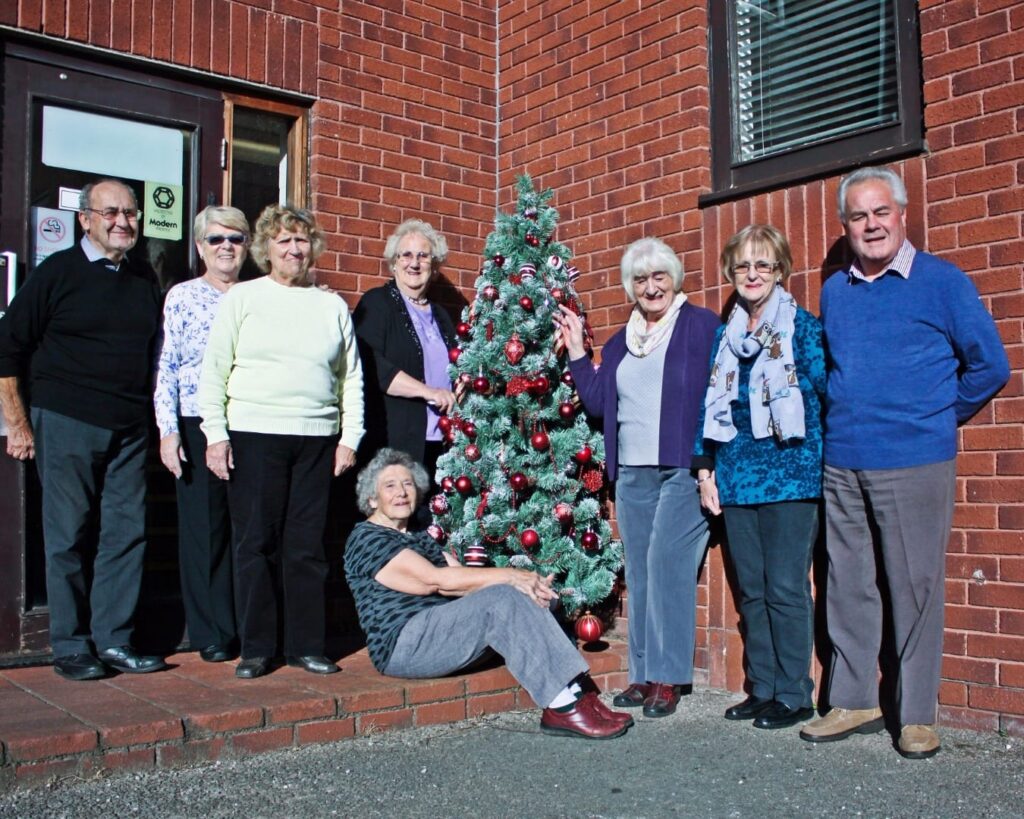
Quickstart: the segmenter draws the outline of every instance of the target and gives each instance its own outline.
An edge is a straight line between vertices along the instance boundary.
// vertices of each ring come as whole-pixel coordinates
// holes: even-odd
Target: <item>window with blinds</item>
[[[844,170],[867,161],[882,161],[922,151],[921,84],[916,2],[912,0],[709,0],[713,193],[702,198],[702,204]]]

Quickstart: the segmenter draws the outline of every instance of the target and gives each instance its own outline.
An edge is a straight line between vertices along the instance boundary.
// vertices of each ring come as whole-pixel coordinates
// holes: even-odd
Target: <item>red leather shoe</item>
[[[591,706],[602,716],[609,720],[618,722],[624,725],[628,728],[634,725],[634,719],[628,714],[610,709],[600,698],[597,692],[593,691],[587,691],[582,697],[591,699]]]
[[[585,696],[578,700],[573,709],[563,713],[550,708],[543,709],[541,720],[541,730],[549,734],[600,740],[616,738],[627,732],[629,726],[618,721],[611,720],[603,716],[593,705],[594,698]]]
[[[651,686],[646,683],[632,683],[628,687],[613,698],[613,705],[620,708],[639,707],[643,705],[645,700],[649,694]]]
[[[645,717],[654,718],[667,716],[675,712],[679,699],[681,687],[677,685],[660,683],[651,683],[650,692],[643,706],[643,713]]]

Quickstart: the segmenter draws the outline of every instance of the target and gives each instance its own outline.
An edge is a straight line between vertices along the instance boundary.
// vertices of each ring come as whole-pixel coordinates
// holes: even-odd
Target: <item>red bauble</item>
[[[583,448],[574,455],[574,459],[581,464],[586,464],[592,459],[593,453],[590,447],[585,445]]]
[[[501,254],[495,254],[492,258],[493,263],[498,267],[502,267],[504,265],[505,259]]]
[[[603,474],[603,469],[599,468],[588,468],[584,470],[580,479],[585,488],[590,492],[597,492],[601,490],[604,485]]]
[[[498,288],[493,285],[486,285],[481,292],[482,297],[487,300],[492,301],[497,300],[499,293]]]
[[[455,440],[456,432],[456,428],[453,427],[444,434],[444,439],[447,444],[453,444]]]
[[[440,486],[443,491],[450,494],[455,488],[455,483],[454,479],[449,476],[446,476],[442,478]]]
[[[519,299],[519,303],[522,309],[526,311],[532,311],[534,306],[533,301],[529,296],[524,296]]]
[[[479,460],[482,455],[480,448],[474,444],[470,444],[465,447],[464,453],[467,460],[474,462]]]
[[[552,298],[557,302],[561,303],[564,299],[565,295],[563,290],[560,288],[552,288],[551,293]]]
[[[581,544],[584,549],[589,552],[596,551],[600,544],[599,536],[594,532],[588,530],[581,535]]]
[[[509,483],[512,489],[520,493],[529,487],[529,481],[526,475],[520,472],[515,472],[509,476]]]
[[[449,349],[448,354],[449,361],[453,364],[457,363],[462,351],[458,347]]]
[[[437,524],[430,524],[427,529],[428,535],[438,543],[443,543],[446,539],[446,535],[442,527]]]
[[[487,555],[486,550],[481,544],[473,544],[466,549],[463,561],[466,566],[479,567],[484,567],[487,563]]]
[[[454,488],[461,494],[466,495],[471,494],[474,490],[473,481],[467,476],[463,475],[455,479]]]
[[[475,424],[470,421],[465,421],[462,426],[462,430],[468,439],[475,440],[477,429]]]
[[[538,451],[543,451],[549,448],[550,442],[549,436],[544,431],[540,431],[532,434],[530,441],[532,447]]]
[[[564,526],[572,523],[574,517],[572,507],[570,504],[563,502],[558,502],[554,508],[554,515],[560,524]]]
[[[535,235],[531,234],[527,234],[525,238],[525,242],[532,247],[538,247],[541,241]]]
[[[486,377],[481,375],[473,379],[472,386],[473,391],[482,395],[487,393],[491,388],[490,381]]]
[[[560,381],[564,384],[570,386],[574,386],[574,380],[570,371],[567,370],[562,373]]]
[[[439,417],[437,424],[439,429],[442,433],[446,433],[453,427],[453,419],[449,416],[446,415]]]
[[[464,338],[468,338],[471,333],[471,324],[464,322],[460,322],[456,327],[456,333],[459,337]]]
[[[450,509],[447,498],[443,495],[435,495],[430,502],[430,508],[432,513],[436,515],[443,515]]]
[[[510,274],[509,279],[510,283],[519,286],[522,282],[522,277],[519,273]]]
[[[540,538],[537,532],[532,529],[527,529],[520,533],[519,539],[524,549],[531,550],[536,549],[540,543]]]
[[[563,420],[570,421],[575,417],[575,407],[570,401],[560,403],[558,411],[560,416]]]
[[[600,639],[603,633],[603,625],[599,619],[588,611],[585,615],[577,620],[575,626],[575,632],[578,638],[586,643],[594,642]]]
[[[522,376],[516,375],[509,380],[506,391],[506,394],[513,397],[528,391],[532,380]]]
[[[513,334],[512,338],[504,345],[504,353],[509,363],[515,365],[521,360],[525,353],[525,346],[519,338],[518,334]]]
[[[540,375],[532,381],[528,392],[538,397],[547,393],[550,388],[550,381],[545,375]]]

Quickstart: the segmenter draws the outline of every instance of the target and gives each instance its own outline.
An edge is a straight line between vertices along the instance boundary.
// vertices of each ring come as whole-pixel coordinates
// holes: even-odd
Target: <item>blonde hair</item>
[[[291,232],[301,232],[307,235],[311,242],[310,263],[311,265],[326,247],[326,242],[312,211],[287,205],[272,204],[263,209],[256,223],[250,253],[256,264],[265,272],[269,272],[268,244],[283,230]]]

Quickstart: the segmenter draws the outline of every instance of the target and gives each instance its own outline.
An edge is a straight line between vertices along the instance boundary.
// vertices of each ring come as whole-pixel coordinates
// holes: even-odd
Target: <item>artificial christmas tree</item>
[[[581,304],[572,282],[579,276],[566,247],[553,239],[559,214],[549,204],[553,191],[536,192],[528,175],[518,179],[518,205],[515,214],[499,214],[485,247],[485,261],[476,284],[476,297],[456,329],[460,344],[450,354],[450,372],[462,395],[459,406],[442,428],[451,447],[438,461],[437,478],[443,492],[430,501],[435,520],[429,531],[467,565],[480,565],[483,558],[492,565],[522,568],[553,575],[567,616],[574,617],[610,596],[622,561],[622,544],[614,540],[604,512],[603,441],[579,407],[553,319],[561,304],[582,316]]]

